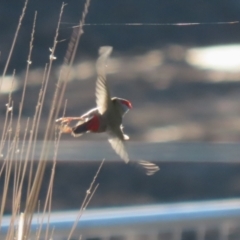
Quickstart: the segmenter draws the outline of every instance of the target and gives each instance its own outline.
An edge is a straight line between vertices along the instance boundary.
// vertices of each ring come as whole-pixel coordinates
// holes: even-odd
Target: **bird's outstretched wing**
[[[106,78],[101,75],[98,75],[98,76],[96,84],[96,102],[98,109],[99,113],[102,114],[108,110],[110,106],[109,106],[111,103],[111,99],[109,90],[106,82]]]
[[[126,163],[130,162],[129,161],[129,157],[124,145],[124,142],[116,136],[113,136],[108,139],[108,140],[112,147],[115,151],[125,162]]]
[[[119,138],[119,137],[112,135],[111,136],[108,140],[115,152],[127,163],[129,162],[129,157],[124,145],[124,141]],[[137,162],[142,168],[144,168],[146,175],[150,176],[155,174],[156,172],[160,170],[160,168],[155,164],[151,162],[145,160],[141,160]]]
[[[98,58],[96,66],[97,70],[97,76],[98,74],[96,85],[96,103],[100,114],[102,114],[110,107],[111,103],[111,98],[109,89],[107,84],[106,77],[106,72],[105,67],[106,69],[106,63],[107,59],[111,53],[112,51],[112,47],[108,46],[104,46],[99,49],[99,58]]]

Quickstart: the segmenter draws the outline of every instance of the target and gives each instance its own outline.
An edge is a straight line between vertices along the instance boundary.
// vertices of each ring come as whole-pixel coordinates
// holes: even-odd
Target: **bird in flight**
[[[76,137],[88,132],[97,133],[106,132],[108,135],[108,140],[112,147],[119,156],[127,163],[129,162],[129,157],[127,152],[125,148],[124,142],[130,138],[123,132],[123,128],[122,121],[125,114],[131,109],[132,109],[132,105],[130,101],[122,98],[115,97],[111,97],[110,91],[107,83],[105,70],[106,62],[108,58],[112,51],[112,47],[108,46],[104,46],[99,48],[99,57],[96,64],[97,72],[96,90],[95,91],[96,99],[96,103],[97,107],[92,109],[86,113],[79,117],[63,117],[56,120],[56,122],[61,122],[61,128],[62,133],[69,133]],[[143,160],[136,162],[146,169],[146,175],[152,175],[159,170],[158,166],[152,163],[147,161]],[[70,127],[68,124],[72,121],[77,121],[78,121],[74,127]]]

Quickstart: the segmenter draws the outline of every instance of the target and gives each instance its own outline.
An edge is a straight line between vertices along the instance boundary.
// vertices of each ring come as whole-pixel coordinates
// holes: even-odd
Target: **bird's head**
[[[113,97],[115,98],[112,98],[113,105],[114,104],[116,104],[121,108],[122,114],[123,115],[129,111],[131,108],[132,110],[132,106],[131,102],[125,99],[121,98]]]

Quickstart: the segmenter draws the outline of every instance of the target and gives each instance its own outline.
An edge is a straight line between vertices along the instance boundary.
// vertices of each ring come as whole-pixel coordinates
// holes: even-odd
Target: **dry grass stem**
[[[94,187],[95,182],[103,165],[104,161],[104,159],[103,159],[92,181],[89,188],[86,192],[85,198],[84,199],[81,205],[78,215],[70,232],[68,236],[67,240],[70,240],[74,231],[75,230],[80,219],[82,215],[89,203],[96,190],[98,186],[98,184]]]
[[[9,115],[10,112],[12,115],[13,111],[12,94],[13,85],[14,83],[15,71],[14,69],[12,77],[11,88],[8,97],[8,103],[6,105],[6,110],[4,123],[3,130],[1,138],[0,147],[0,157],[3,158],[3,148],[5,144],[6,139],[8,135],[8,133],[9,127],[7,127]],[[6,163],[6,159],[5,159],[1,168],[0,173],[0,178],[1,176],[3,171]],[[1,225],[1,214],[0,216],[0,227]],[[11,121],[10,119],[10,123],[11,125]]]
[[[16,43],[19,31],[22,24],[22,21],[25,15],[26,10],[27,8],[28,0],[25,0],[24,7],[23,7],[21,16],[20,16],[17,28],[15,32],[15,34],[11,48],[5,65],[1,80],[0,81],[0,90],[1,92],[2,83],[4,79],[10,62],[13,51]]]
[[[29,151],[31,148],[31,160],[30,164],[29,175],[27,191],[27,196],[28,196],[30,191],[30,187],[32,184],[33,166],[34,157],[36,146],[37,139],[40,121],[42,112],[44,98],[43,100],[43,93],[44,85],[46,81],[46,75],[48,64],[46,64],[45,67],[43,76],[42,83],[39,93],[38,99],[33,120],[32,128],[30,134],[30,139],[34,139],[30,142],[32,142],[32,147],[30,148],[29,146]]]
[[[27,237],[29,233],[32,218],[38,198],[40,189],[42,182],[43,176],[45,171],[46,163],[47,158],[49,150],[49,144],[47,144],[47,141],[49,141],[49,134],[51,131],[50,127],[52,126],[52,112],[55,107],[56,106],[52,105],[49,116],[44,138],[42,150],[34,180],[28,197],[27,198],[27,202],[25,210],[24,229],[24,236]],[[63,13],[64,8],[65,4],[62,4],[62,5],[57,26],[53,46],[51,49],[51,53],[50,55],[48,71],[47,72],[45,88],[47,87],[47,84],[49,79],[53,61],[55,59],[51,56],[54,56],[55,51],[57,43],[58,33],[62,15]],[[44,98],[46,96],[43,96],[43,100]]]
[[[56,128],[54,119],[58,116],[63,104],[64,95],[80,39],[83,33],[83,28],[90,4],[90,0],[86,0],[78,28],[74,28],[70,40],[57,83],[54,91],[52,95],[52,101],[47,122],[39,160],[37,164],[36,170],[34,170],[34,164],[37,142],[45,99],[48,91],[50,78],[52,71],[53,61],[56,59],[55,52],[58,42],[59,29],[64,9],[66,4],[62,4],[59,15],[52,47],[50,49],[49,61],[45,66],[41,85],[35,109],[34,115],[25,122],[22,115],[27,97],[26,95],[29,77],[30,67],[32,63],[32,55],[37,16],[37,12],[35,12],[32,27],[26,68],[20,102],[18,103],[19,109],[17,116],[16,123],[13,118],[13,105],[12,92],[14,84],[15,71],[14,69],[12,80],[12,87],[9,93],[0,145],[0,158],[4,158],[0,169],[0,179],[3,180],[3,188],[0,201],[0,229],[2,220],[6,207],[11,207],[11,216],[7,234],[5,239],[10,240],[14,239],[21,240],[27,240],[29,237],[33,215],[38,205],[38,214],[40,211],[39,193],[41,188],[46,167],[46,163],[49,159],[50,147],[49,141],[54,142],[52,169],[49,180],[48,187],[44,201],[43,213],[38,220],[38,229],[36,232],[35,239],[40,239],[43,223],[47,217],[47,226],[44,238],[45,240],[54,238],[54,229],[50,229],[50,222],[52,207],[52,200],[55,172],[61,135],[61,132]],[[80,209],[79,214],[68,237],[69,240],[78,222],[93,196],[99,184],[95,186],[95,182],[104,161],[102,161],[90,185]],[[0,82],[0,90],[8,69],[27,7],[29,0],[25,0],[18,24],[3,72]],[[25,181],[27,181],[27,187],[26,196],[23,194]],[[66,99],[63,110],[63,117],[65,114],[67,101]],[[23,203],[26,197],[26,204]],[[10,203],[8,199],[12,199]]]
[[[61,69],[58,85],[61,86],[61,92],[58,101],[59,103],[56,110],[55,119],[58,117],[62,103],[67,84],[69,80],[71,70],[76,53],[79,43],[81,36],[83,33],[83,28],[90,4],[91,0],[86,0],[83,11],[82,16],[79,23],[79,28],[73,29],[72,35],[69,42],[63,65]],[[63,82],[63,84],[60,83]]]

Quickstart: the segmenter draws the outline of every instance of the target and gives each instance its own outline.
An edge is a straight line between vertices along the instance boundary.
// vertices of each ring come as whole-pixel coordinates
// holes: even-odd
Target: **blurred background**
[[[113,95],[128,99],[132,102],[133,108],[124,119],[125,132],[131,137],[128,147],[131,153],[131,146],[150,146],[144,156],[159,165],[161,170],[152,177],[148,177],[134,165],[126,165],[114,155],[104,155],[109,151],[105,135],[88,135],[78,139],[64,135],[61,150],[70,155],[57,164],[53,197],[53,210],[62,210],[75,209],[79,207],[102,158],[107,159],[97,179],[100,185],[88,208],[97,207],[117,207],[141,204],[155,204],[236,198],[240,196],[240,171],[238,145],[240,138],[240,32],[239,16],[240,12],[240,1],[232,0],[193,1],[155,0],[148,1],[126,0],[111,1],[105,0],[92,0],[84,29],[72,71],[71,79],[67,86],[65,97],[68,101],[66,115],[78,116],[95,106],[94,92],[96,77],[95,65],[99,47],[105,45],[113,46],[113,52],[108,62],[108,79]],[[11,86],[12,72],[16,70],[13,98],[14,102],[14,121],[16,121],[22,91],[34,12],[38,12],[30,74],[23,111],[23,121],[33,117],[44,70],[44,65],[48,62],[62,2],[58,0],[30,0],[2,89],[0,100],[1,121],[4,120],[6,104]],[[56,56],[43,110],[38,140],[42,140],[47,119],[56,83],[73,27],[78,24],[85,1],[81,0],[68,0],[65,8],[60,27]],[[0,70],[4,68],[24,2],[23,0],[2,1],[0,11]],[[52,164],[49,162],[42,192],[43,197],[48,185]],[[99,145],[103,144],[98,156],[91,152]],[[72,153],[76,155],[81,147],[85,155],[73,158]],[[139,155],[136,149],[131,160],[138,160]],[[195,24],[174,24],[176,23],[199,23]]]

